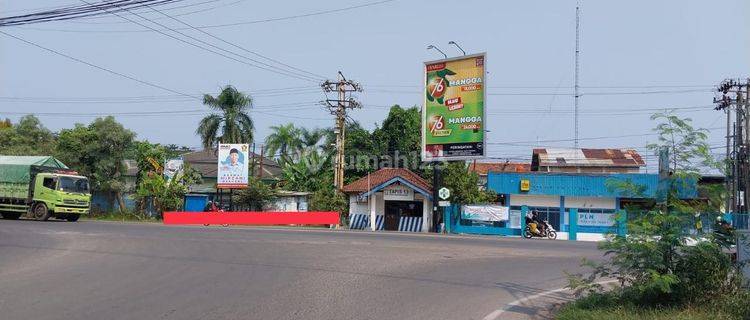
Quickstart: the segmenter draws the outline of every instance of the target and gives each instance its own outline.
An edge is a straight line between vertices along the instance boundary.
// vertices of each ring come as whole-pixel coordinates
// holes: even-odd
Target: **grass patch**
[[[132,213],[116,213],[104,213],[95,215],[92,217],[81,217],[89,220],[104,221],[116,221],[139,222],[157,222],[161,221],[154,218],[145,217]]]
[[[592,320],[596,319],[629,320],[643,319],[648,320],[715,320],[732,320],[747,319],[748,310],[746,299],[749,295],[744,292],[727,298],[719,298],[711,304],[697,306],[655,307],[640,306],[622,300],[613,293],[593,294],[563,306],[555,317],[560,320]]]

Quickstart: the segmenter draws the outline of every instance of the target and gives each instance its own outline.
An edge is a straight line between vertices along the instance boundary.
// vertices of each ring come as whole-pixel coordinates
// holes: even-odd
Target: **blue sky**
[[[442,57],[425,48],[433,43],[451,56],[459,52],[446,43],[456,40],[468,53],[487,52],[489,156],[522,160],[530,157],[532,146],[563,147],[573,146],[569,140],[573,135],[572,98],[575,24],[575,1],[412,1],[398,0],[340,12],[277,21],[202,29],[219,37],[289,65],[334,79],[338,70],[362,84],[365,91],[357,96],[365,107],[350,114],[369,129],[384,118],[390,104],[421,105],[422,62]],[[724,116],[711,107],[711,87],[727,77],[747,77],[750,69],[750,27],[744,14],[750,10],[750,2],[739,0],[701,1],[602,1],[582,0],[580,134],[582,147],[632,147],[640,149],[654,137],[637,135],[650,133],[649,113],[660,108],[679,108],[679,115],[693,117],[697,126],[712,128],[711,145],[723,145]],[[105,18],[2,28],[3,31],[90,62],[165,87],[190,94],[215,93],[226,83],[254,94],[256,110],[252,112],[260,140],[269,133],[268,127],[289,122],[308,127],[332,126],[332,117],[315,103],[326,98],[314,83],[251,67],[190,46],[154,32],[118,32],[144,29],[113,15]],[[116,118],[140,137],[155,142],[199,146],[193,130],[202,116],[199,112],[176,114],[169,111],[202,109],[200,102],[186,99],[60,57],[0,34],[0,97],[23,98],[0,100],[0,117],[19,118],[21,113],[41,113],[40,117],[53,131],[95,118],[90,114],[168,111],[150,115],[121,115]],[[277,18],[360,5],[375,1],[296,1],[188,0],[160,8],[192,25],[201,26]],[[72,0],[41,0],[33,1],[0,1],[1,16],[17,14],[36,8],[76,3]],[[123,99],[80,100],[85,97],[137,97],[160,96],[157,103],[142,97],[135,103],[123,103]],[[182,32],[231,50],[239,51],[192,29]],[[182,26],[153,12],[143,14],[171,27]],[[207,3],[178,9],[172,6]],[[615,136],[620,138],[584,139]]]

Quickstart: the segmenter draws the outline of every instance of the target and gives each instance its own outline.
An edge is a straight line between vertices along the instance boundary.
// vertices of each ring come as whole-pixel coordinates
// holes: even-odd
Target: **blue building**
[[[461,218],[460,213],[454,213],[451,222],[452,232],[516,235],[520,234],[524,210],[535,210],[554,227],[565,238],[570,225],[569,216],[570,209],[576,209],[578,240],[602,240],[602,234],[615,231],[616,224],[615,215],[618,210],[630,204],[642,203],[655,198],[659,187],[659,176],[655,174],[627,173],[572,173],[550,172],[489,172],[487,180],[487,189],[498,192],[500,205],[508,208],[508,219],[504,221],[474,221]],[[617,188],[618,182],[629,182],[642,188],[637,196]],[[680,191],[680,198],[697,198],[696,183],[690,183]]]

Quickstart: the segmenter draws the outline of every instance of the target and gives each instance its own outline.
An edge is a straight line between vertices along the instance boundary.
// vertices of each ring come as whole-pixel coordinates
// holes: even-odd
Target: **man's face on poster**
[[[230,153],[230,164],[233,166],[237,165],[239,158],[239,154],[237,153]]]

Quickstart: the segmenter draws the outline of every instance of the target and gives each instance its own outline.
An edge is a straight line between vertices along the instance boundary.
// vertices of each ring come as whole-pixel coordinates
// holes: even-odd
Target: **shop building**
[[[383,230],[417,232],[428,232],[432,223],[432,188],[431,184],[410,170],[399,168],[383,168],[344,186],[343,191],[349,196],[349,225],[351,229]]]

